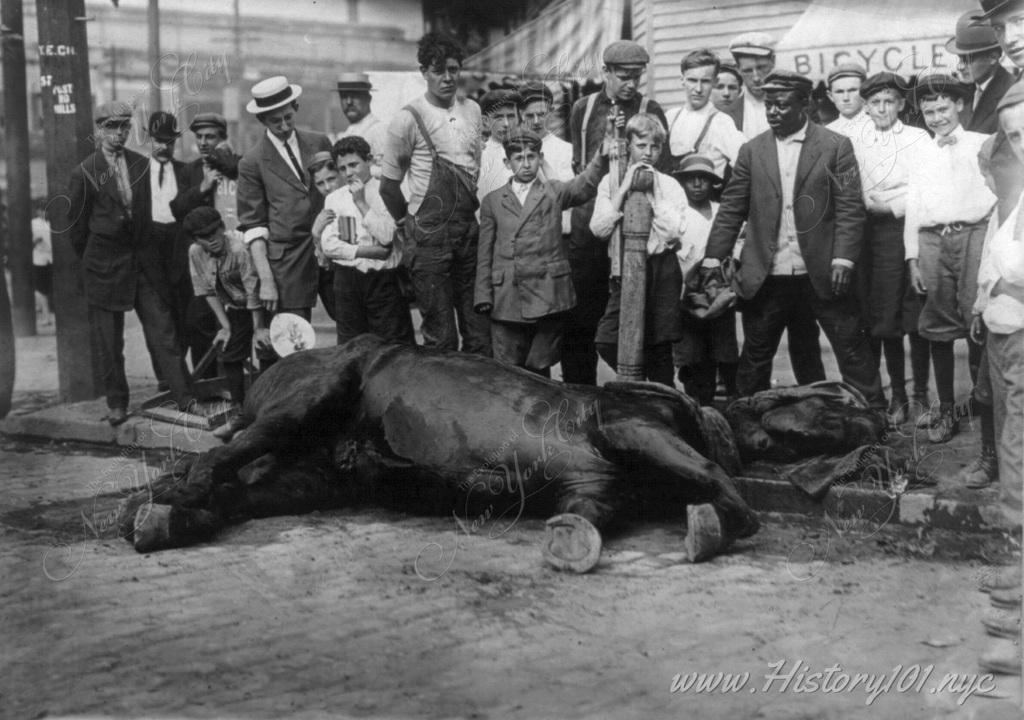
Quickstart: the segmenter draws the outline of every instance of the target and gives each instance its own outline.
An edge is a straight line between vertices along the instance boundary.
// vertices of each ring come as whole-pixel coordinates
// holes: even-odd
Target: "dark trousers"
[[[401,294],[395,270],[370,271],[365,273],[348,266],[336,265],[333,272],[334,309],[336,313],[337,335],[339,345],[363,333],[374,333],[389,341],[415,344],[415,337],[408,304]]]
[[[644,374],[647,381],[663,384],[674,388],[674,369],[672,357],[672,342],[644,345]],[[618,344],[600,342],[595,344],[601,358],[613,369],[617,371],[617,358]]]
[[[335,265],[332,263],[330,267],[318,267],[318,295],[324,308],[331,320],[337,321],[335,293]]]
[[[817,296],[807,275],[782,277],[769,276],[755,296],[740,305],[745,338],[737,376],[737,389],[740,395],[745,396],[770,388],[773,361],[783,332],[791,315],[809,307],[833,348],[843,380],[862,393],[871,407],[885,409],[877,363],[871,350],[855,296],[851,294],[839,299],[823,300]]]
[[[798,385],[805,385],[826,379],[821,354],[818,325],[811,306],[794,307],[786,326],[791,367]]]
[[[425,346],[448,350],[458,350],[460,334],[462,341],[462,351],[491,357],[490,318],[474,311],[473,300],[477,260],[478,230],[476,223],[452,223],[450,227],[433,234],[428,242],[420,241],[408,247],[404,261],[409,268],[417,304],[423,319],[421,328]]]
[[[610,263],[606,253],[596,257],[592,254],[570,253],[570,262],[574,287],[577,297],[577,305],[568,313],[563,334],[561,353],[561,368],[564,382],[591,385],[597,385],[597,372],[598,354],[595,343],[595,336],[598,325],[606,309],[609,297],[609,285]]]
[[[141,272],[138,278],[134,308],[141,322],[146,343],[156,365],[179,407],[184,408],[192,398],[183,358],[168,305],[155,291]],[[129,391],[124,362],[124,312],[108,310],[97,306],[89,306],[90,325],[100,356],[101,370],[108,407],[128,409]]]

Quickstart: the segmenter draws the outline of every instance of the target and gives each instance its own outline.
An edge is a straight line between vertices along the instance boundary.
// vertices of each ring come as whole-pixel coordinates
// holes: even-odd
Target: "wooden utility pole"
[[[617,379],[621,381],[642,381],[646,378],[644,348],[645,324],[647,245],[653,219],[653,209],[646,195],[653,183],[653,175],[645,169],[638,169],[634,175],[632,188],[623,206],[622,231],[621,293],[618,342]]]
[[[14,335],[11,320],[11,311],[5,273],[0,270],[0,418],[6,417],[12,407],[13,390],[15,379],[16,364]],[[0,233],[4,232],[3,224],[0,220]],[[0,246],[5,238],[0,237]],[[4,205],[0,197],[0,206]]]
[[[27,108],[27,99],[22,0],[1,0],[0,5],[0,21],[2,25],[2,61],[8,194],[7,198],[8,264],[11,275],[11,299],[14,334],[19,337],[36,335],[36,324],[31,223],[32,209]]]
[[[148,0],[148,54],[150,70],[150,84],[149,113],[157,112],[162,109],[161,89],[162,83],[160,60],[160,42],[159,9],[158,0]],[[148,120],[148,115],[144,120]]]
[[[47,157],[48,200],[47,215],[51,225],[54,267],[54,308],[56,319],[58,371],[61,400],[65,402],[91,399],[101,395],[102,384],[98,375],[99,364],[91,341],[87,305],[83,289],[81,263],[71,247],[67,232],[74,219],[68,200],[68,179],[73,168],[95,148],[84,0],[37,0],[41,100]]]

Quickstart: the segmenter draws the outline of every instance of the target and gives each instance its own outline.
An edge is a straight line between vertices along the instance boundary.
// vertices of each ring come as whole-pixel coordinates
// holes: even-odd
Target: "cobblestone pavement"
[[[773,518],[762,533],[709,564],[682,563],[683,526],[674,522],[646,523],[608,541],[598,571],[582,577],[547,570],[540,561],[541,520],[522,520],[502,535],[490,521],[458,527],[451,519],[413,517],[390,511],[363,509],[252,521],[231,527],[209,545],[141,556],[109,529],[117,490],[137,486],[167,457],[119,457],[75,447],[0,444],[5,491],[0,499],[0,654],[0,716],[14,718],[69,716],[136,718],[144,717],[705,718],[970,718],[1010,709],[1009,700],[974,695],[958,706],[956,692],[936,691],[947,673],[959,673],[954,686],[992,688],[991,694],[1015,696],[1015,682],[979,680],[975,660],[985,643],[978,620],[988,600],[974,589],[986,566],[977,559],[934,559],[927,538],[897,537],[886,528],[792,525]],[[863,683],[851,692],[816,689],[805,681],[839,663],[834,680],[861,672],[895,680],[871,702]],[[750,673],[742,689],[732,692],[684,690],[694,673]]]

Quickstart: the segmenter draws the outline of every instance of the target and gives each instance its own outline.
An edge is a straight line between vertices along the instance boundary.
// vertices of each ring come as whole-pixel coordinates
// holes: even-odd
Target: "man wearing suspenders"
[[[564,382],[595,385],[597,378],[597,354],[594,338],[598,323],[604,313],[608,301],[610,268],[607,244],[594,237],[588,228],[594,205],[593,201],[573,209],[569,256],[577,303],[568,320],[563,340],[561,367]],[[608,131],[610,117],[614,117],[620,135],[627,121],[636,114],[644,112],[654,115],[667,127],[663,110],[657,103],[642,96],[637,89],[649,59],[648,53],[634,41],[620,40],[610,44],[603,52],[604,85],[599,91],[578,100],[572,107],[569,122],[573,151],[573,167],[578,174],[600,149]],[[670,164],[669,153],[665,150],[655,167],[666,173]]]

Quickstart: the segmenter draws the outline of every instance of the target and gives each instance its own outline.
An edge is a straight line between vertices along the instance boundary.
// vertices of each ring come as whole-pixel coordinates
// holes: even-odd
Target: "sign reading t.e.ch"
[[[957,58],[946,51],[945,44],[949,37],[899,41],[883,43],[848,45],[779,51],[777,65],[816,79],[824,79],[833,67],[842,63],[857,63],[864,67],[869,76],[884,71],[896,73],[907,77],[926,70],[951,73],[956,67]]]

